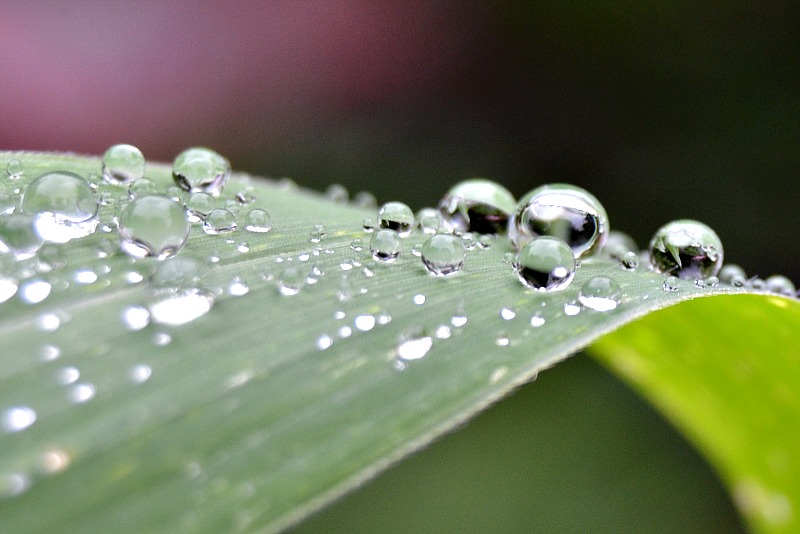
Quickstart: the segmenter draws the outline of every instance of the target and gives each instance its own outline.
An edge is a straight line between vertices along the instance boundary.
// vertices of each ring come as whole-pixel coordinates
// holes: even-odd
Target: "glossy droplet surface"
[[[594,310],[603,312],[612,310],[616,308],[620,301],[621,290],[619,284],[611,278],[606,276],[595,276],[586,282],[582,287],[579,296],[579,301],[583,306]]]
[[[245,230],[256,233],[264,233],[269,232],[272,228],[271,218],[268,212],[262,209],[255,208],[250,210],[246,213],[244,218]]]
[[[442,223],[442,218],[439,212],[432,208],[423,208],[418,211],[415,217],[415,221],[417,226],[423,233],[433,235],[439,231]]]
[[[399,202],[389,202],[382,205],[378,213],[378,225],[382,228],[395,231],[401,237],[406,237],[411,231],[415,222],[414,214],[410,207],[403,203]]]
[[[17,214],[12,214],[0,218],[0,253],[10,253],[14,255],[15,259],[22,260],[33,257],[43,244],[43,241],[34,228],[34,217],[29,215]]]
[[[459,232],[473,232],[483,234],[505,233],[509,220],[516,208],[516,202],[513,196],[507,189],[493,181],[485,179],[471,179],[459,183],[450,189],[438,204],[445,223],[451,230]]]
[[[127,144],[114,145],[107,149],[103,156],[102,163],[102,167],[103,177],[107,182],[117,184],[129,184],[134,181],[143,177],[145,170],[145,157],[137,147]]]
[[[421,249],[421,258],[422,262],[428,271],[433,274],[439,276],[444,276],[458,272],[463,267],[466,256],[466,250],[461,239],[459,237],[449,234],[439,234],[433,236],[424,243]]]
[[[216,197],[220,194],[227,182],[231,171],[230,163],[222,156],[213,150],[206,148],[197,147],[185,150],[177,156],[173,164],[172,172],[175,183],[183,190],[193,192],[204,192]]]
[[[552,291],[565,289],[573,279],[576,267],[575,258],[569,246],[561,240],[554,237],[539,237],[529,242],[520,249],[515,262],[515,270],[520,281],[529,288],[539,291]]]
[[[97,226],[98,201],[94,191],[86,180],[74,173],[59,171],[42,175],[29,184],[23,195],[21,206],[23,212],[35,218],[34,227],[41,238],[50,242],[63,243],[92,234]]]
[[[649,245],[650,261],[654,270],[681,278],[698,280],[717,275],[722,265],[723,259],[723,249],[721,241],[715,232],[708,226],[700,222],[686,219],[674,221],[663,226],[656,232]]]
[[[24,173],[24,165],[21,160],[15,158],[10,160],[9,160],[6,166],[6,173],[10,180],[16,180],[22,177]]]
[[[602,204],[590,193],[576,186],[565,184],[553,184],[536,188],[524,196],[519,202],[512,220],[509,225],[509,234],[518,249],[533,239],[542,236],[548,236],[558,238],[569,246],[576,258],[593,255],[603,249],[609,230],[609,221]]]
[[[203,224],[203,229],[206,234],[213,235],[223,234],[233,232],[237,226],[236,216],[229,210],[222,208],[217,208],[210,211],[207,215]]]
[[[632,237],[622,232],[611,230],[608,234],[603,250],[604,254],[613,259],[621,259],[624,254],[631,252],[636,253],[639,249]]]
[[[187,241],[190,225],[183,207],[172,199],[162,196],[144,196],[131,201],[120,216],[118,226],[121,246],[122,250],[134,257],[142,257],[151,256],[164,259],[177,253]]]
[[[191,195],[185,206],[187,211],[190,222],[199,222],[204,221],[207,216],[216,206],[216,202],[214,198],[207,193],[199,192],[191,194]]]
[[[736,264],[725,264],[720,270],[718,276],[721,282],[726,284],[733,285],[735,280],[746,280],[747,276],[743,268]]]
[[[374,259],[386,263],[390,263],[396,260],[402,250],[402,243],[397,232],[390,229],[383,229],[374,233],[370,241],[370,250]]]
[[[134,181],[129,185],[128,194],[130,199],[151,195],[156,195],[158,191],[154,182],[146,178],[141,178]]]
[[[785,276],[781,275],[772,275],[765,280],[767,290],[785,296],[795,296],[796,288],[793,282]]]

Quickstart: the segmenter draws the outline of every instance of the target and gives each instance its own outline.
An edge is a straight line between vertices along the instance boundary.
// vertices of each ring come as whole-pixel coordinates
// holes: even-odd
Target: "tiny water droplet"
[[[325,350],[331,347],[333,343],[333,338],[326,334],[322,334],[317,338],[316,342],[316,346],[318,350]]]
[[[121,313],[121,319],[126,329],[132,331],[137,331],[146,327],[150,322],[150,314],[148,310],[142,306],[131,305],[124,308]]]
[[[25,168],[23,162],[18,159],[14,158],[9,160],[6,166],[5,170],[8,177],[12,180],[16,180],[20,178],[24,175]]]
[[[535,328],[540,327],[544,325],[546,321],[543,315],[539,312],[532,314],[530,321],[530,325]]]
[[[7,432],[17,432],[25,429],[33,425],[37,418],[36,411],[29,407],[25,406],[16,406],[8,409],[3,412],[2,420],[0,418],[0,427]]]
[[[174,200],[163,196],[143,196],[135,199],[129,203],[119,218],[118,229],[122,250],[131,256],[138,257],[152,256],[162,260],[174,255],[184,246],[188,237],[190,226],[184,208]]]
[[[546,236],[534,239],[523,246],[516,257],[515,269],[521,282],[528,287],[537,291],[552,291],[565,289],[571,282],[575,273],[575,259],[569,246],[558,238]]]
[[[20,495],[26,492],[31,486],[31,481],[29,476],[24,473],[0,473],[0,498],[12,498]]]
[[[18,289],[18,282],[13,278],[7,277],[0,274],[0,303],[6,302],[9,299],[15,295]]]
[[[464,264],[466,256],[466,250],[462,240],[453,235],[447,234],[439,234],[433,236],[425,242],[421,249],[421,258],[424,265],[429,272],[437,276],[446,276],[457,272],[461,270]]]
[[[613,259],[622,260],[623,256],[627,253],[633,252],[635,254],[639,249],[635,241],[629,235],[619,231],[612,230],[608,234],[603,250],[603,253],[607,256]]]
[[[679,290],[680,280],[675,276],[668,276],[663,283],[663,287],[664,291],[674,292]]]
[[[507,264],[512,265],[515,263],[515,254],[511,252],[508,252],[503,255],[503,262]]]
[[[264,233],[269,232],[272,228],[271,216],[266,210],[254,208],[245,213],[245,230],[250,232],[259,233]]]
[[[227,291],[229,295],[236,297],[243,296],[249,293],[250,289],[248,285],[245,281],[238,277],[237,277],[232,280],[228,286]]]
[[[155,195],[158,193],[156,185],[154,182],[146,178],[141,178],[132,182],[129,186],[128,191],[128,195],[130,199],[133,199],[146,196]]]
[[[361,238],[356,238],[352,241],[350,246],[352,250],[359,252],[363,250],[363,242]]]
[[[451,328],[446,325],[439,325],[434,332],[435,337],[438,339],[447,339],[451,337]]]
[[[552,184],[539,187],[526,194],[519,202],[513,218],[509,225],[509,235],[518,248],[522,248],[525,244],[538,237],[545,236],[555,237],[566,243],[576,258],[593,255],[603,249],[609,230],[609,222],[605,210],[600,202],[587,191],[576,186],[565,184]]]
[[[765,280],[767,290],[771,292],[786,296],[794,296],[796,291],[794,283],[788,278],[782,275],[772,275]]]
[[[66,451],[59,449],[49,449],[40,456],[40,467],[43,473],[50,475],[62,472],[68,468],[72,460],[71,456]]]
[[[224,208],[215,208],[208,213],[203,224],[203,229],[206,234],[215,235],[230,233],[236,230],[237,226],[236,216],[229,210]]]
[[[513,320],[516,316],[516,311],[509,307],[503,307],[500,311],[500,317],[504,320]]]
[[[593,310],[602,312],[614,310],[619,304],[621,290],[619,284],[611,278],[606,276],[595,276],[588,280],[582,287],[579,296],[579,301],[583,306]]]
[[[374,231],[375,227],[375,223],[373,219],[371,218],[364,218],[362,222],[362,227],[364,231],[368,233],[372,233]]]
[[[41,360],[47,362],[56,360],[60,357],[61,353],[60,348],[54,345],[45,344],[41,346],[39,350],[39,355]]]
[[[402,244],[397,232],[390,229],[383,229],[374,233],[370,241],[370,248],[373,259],[386,263],[391,263],[395,261],[400,254],[402,249]]]
[[[75,367],[71,366],[63,367],[56,372],[56,380],[59,384],[64,385],[70,385],[76,383],[80,378],[80,371]]]
[[[451,318],[450,322],[454,327],[458,328],[462,327],[467,324],[468,320],[467,315],[462,311],[460,311],[455,313]]]
[[[131,382],[135,384],[140,384],[146,382],[152,375],[152,369],[149,365],[143,364],[134,365],[129,371],[128,377]]]
[[[570,316],[577,316],[581,310],[581,306],[579,302],[573,301],[569,301],[564,304],[564,311],[565,315]]]
[[[423,294],[416,294],[412,299],[415,305],[423,305],[426,301],[426,296]]]
[[[34,228],[42,239],[57,243],[63,243],[92,234],[99,223],[96,217],[99,207],[96,193],[85,179],[76,174],[63,171],[58,171],[42,175],[29,184],[22,197],[21,208],[22,212],[34,217]]]
[[[324,193],[325,198],[335,203],[340,204],[346,204],[349,200],[349,193],[346,187],[340,184],[333,184],[328,187]]]
[[[629,251],[622,254],[619,259],[620,265],[626,270],[633,271],[637,269],[639,265],[639,255],[635,252]]]
[[[208,193],[217,198],[226,184],[230,175],[231,169],[230,163],[221,155],[210,149],[197,147],[188,149],[180,153],[174,161],[172,172],[175,183],[183,190],[191,192],[203,192]]]
[[[723,249],[721,241],[715,232],[705,224],[691,220],[677,220],[665,225],[658,230],[651,241],[649,248],[651,265],[656,271],[686,279],[701,279],[716,275],[720,271],[723,261]]]
[[[357,206],[363,208],[377,208],[377,200],[373,194],[365,191],[359,191],[353,198],[353,203]]]
[[[439,203],[439,209],[442,214],[445,224],[451,231],[462,232],[473,232],[481,234],[497,234],[506,232],[509,220],[515,210],[516,202],[513,196],[507,189],[493,181],[485,179],[472,179],[458,183],[448,191]]]
[[[747,281],[747,285],[750,289],[761,291],[766,290],[767,286],[765,280],[760,278],[756,277]]]
[[[718,276],[721,282],[730,285],[734,285],[734,280],[738,279],[742,281],[746,281],[747,275],[743,268],[736,264],[725,264],[720,270]],[[741,284],[740,287],[745,284]]]
[[[495,339],[495,344],[500,347],[507,347],[510,343],[510,339],[509,335],[505,332],[499,332]]]
[[[116,144],[107,149],[102,158],[102,171],[104,180],[113,184],[128,184],[144,176],[145,168],[145,158],[141,151],[136,147],[128,144]]]
[[[316,224],[312,230],[309,235],[309,240],[313,243],[319,243],[325,238],[327,234],[327,230],[325,226],[320,224]]]
[[[246,205],[251,203],[255,201],[255,197],[251,189],[240,190],[234,197],[235,202],[241,205]]]
[[[340,327],[337,331],[338,336],[342,339],[344,339],[349,338],[352,334],[352,328],[349,326],[345,325]]]
[[[423,358],[431,350],[433,343],[432,337],[425,332],[423,328],[419,330],[406,334],[400,341],[395,350],[396,357],[401,363]]]
[[[44,280],[38,279],[34,279],[25,282],[19,286],[19,298],[24,302],[31,304],[37,304],[42,302],[50,295],[52,288],[51,284]]]
[[[89,268],[85,268],[77,270],[73,274],[73,279],[77,284],[86,285],[95,283],[98,279],[98,275],[94,271]]]
[[[401,237],[405,237],[409,235],[414,225],[414,214],[410,207],[401,202],[389,202],[382,205],[378,213],[378,222],[380,227],[386,229],[393,230]]]
[[[94,385],[89,383],[80,383],[82,384],[77,384],[72,387],[69,393],[69,399],[72,403],[81,404],[90,401],[96,394],[96,389]]]
[[[423,208],[417,212],[415,219],[416,224],[424,234],[435,235],[439,230],[442,223],[440,213],[436,210],[432,208]]]

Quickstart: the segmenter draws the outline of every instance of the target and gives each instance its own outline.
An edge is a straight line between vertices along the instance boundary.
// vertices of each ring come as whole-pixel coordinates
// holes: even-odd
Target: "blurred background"
[[[605,205],[613,227],[627,232],[643,247],[660,224],[684,216],[704,221],[720,233],[728,261],[740,264],[752,275],[785,274],[800,282],[798,202],[800,191],[800,9],[786,2],[537,2],[511,0],[489,2],[347,1],[202,2],[0,1],[0,149],[56,150],[100,154],[113,143],[126,142],[139,146],[150,160],[171,161],[180,150],[193,145],[211,146],[229,158],[236,169],[273,177],[291,176],[301,185],[322,190],[335,181],[355,191],[370,190],[382,201],[400,199],[416,209],[433,204],[457,180],[477,176],[496,179],[518,196],[545,182],[571,182],[592,191]],[[527,532],[543,517],[542,506],[567,523],[580,510],[621,509],[691,515],[680,496],[696,485],[724,513],[732,513],[716,481],[696,456],[691,462],[673,451],[687,447],[675,433],[595,364],[578,360],[550,373],[575,374],[550,392],[566,407],[629,413],[635,438],[625,430],[583,429],[574,437],[558,425],[549,427],[566,451],[558,461],[536,455],[535,427],[513,446],[491,440],[476,454],[493,454],[550,471],[554,460],[578,488],[607,481],[594,468],[577,480],[568,476],[587,468],[566,454],[573,443],[607,439],[620,443],[659,431],[671,437],[652,441],[654,457],[665,463],[660,476],[641,467],[640,479],[656,481],[636,499],[616,507],[617,492],[577,493],[573,503],[534,500],[548,482],[531,475],[486,494],[478,477],[464,481],[457,472],[448,476],[462,493],[471,482],[478,496],[507,504],[510,499],[494,492],[531,496],[512,524]],[[431,503],[412,483],[419,473],[403,466],[374,483],[339,508],[350,521],[383,491],[386,503],[403,502],[403,517]],[[549,401],[525,389],[465,429],[416,458],[442,453],[441,464],[457,465],[450,443],[472,432],[479,444],[495,431],[476,431],[507,415],[535,418]],[[676,473],[702,472],[670,500],[652,494]],[[583,372],[612,395],[588,398],[575,388]],[[447,501],[457,515],[475,503]],[[622,459],[621,469],[636,471],[636,464]],[[611,523],[609,530],[626,530],[632,525]],[[403,468],[410,486],[398,483]]]

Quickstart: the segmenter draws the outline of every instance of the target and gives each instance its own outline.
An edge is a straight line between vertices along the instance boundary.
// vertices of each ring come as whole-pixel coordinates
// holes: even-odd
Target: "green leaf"
[[[49,281],[53,291],[41,304],[27,304],[19,295],[0,305],[0,412],[7,418],[0,439],[0,516],[9,531],[112,531],[123,525],[129,531],[185,531],[276,530],[295,522],[464,421],[517,386],[600,337],[651,312],[697,297],[744,292],[723,286],[702,289],[682,281],[675,291],[663,291],[663,276],[645,271],[627,272],[608,259],[586,259],[568,290],[545,295],[524,289],[503,257],[512,250],[504,237],[491,240],[489,249],[470,249],[463,271],[446,279],[430,276],[410,249],[426,238],[416,233],[404,240],[404,251],[393,265],[373,261],[367,249],[354,250],[353,239],[370,240],[361,223],[372,211],[334,203],[290,184],[235,175],[219,201],[232,203],[235,194],[249,187],[256,200],[241,210],[259,207],[272,213],[273,231],[261,235],[240,230],[228,235],[206,235],[196,224],[181,255],[211,260],[202,281],[218,298],[208,314],[181,326],[151,325],[134,333],[125,328],[119,314],[129,305],[147,305],[156,297],[146,280],[160,262],[132,259],[117,251],[113,218],[125,189],[101,182],[97,189],[106,201],[97,233],[62,246],[48,246],[38,254],[52,269],[42,269],[30,261],[4,263],[4,276]],[[99,182],[100,160],[68,155],[0,153],[0,170],[11,157],[23,161],[25,177],[5,183],[8,194],[46,171],[68,170]],[[610,312],[565,312],[584,282],[599,274],[613,277],[623,291],[620,305]],[[718,318],[738,308],[734,300],[748,297],[763,307],[780,301],[792,310],[796,302],[771,296],[703,298],[702,302],[719,302]],[[149,164],[147,174],[163,192],[172,183],[168,166]],[[649,328],[678,346],[684,332],[648,318]],[[419,340],[424,358],[398,360],[398,347],[408,339]],[[281,280],[303,278],[313,277],[295,296],[280,292]],[[766,386],[752,401],[767,409],[780,399]],[[764,326],[766,337],[785,327],[789,312]],[[796,488],[771,484],[763,486],[795,502]],[[94,271],[99,280],[86,285],[75,282],[78,270]],[[240,279],[250,288],[246,296],[234,297],[227,288]],[[325,226],[326,236],[318,245],[308,239],[316,224]],[[7,414],[16,414],[31,424],[14,432]],[[800,329],[789,329],[783,344],[797,347]],[[709,447],[715,450],[737,436],[721,433]],[[700,382],[716,379],[701,364],[695,378]],[[790,381],[791,365],[770,369]],[[533,327],[530,318],[540,312],[546,324]],[[749,332],[740,327],[733,339],[741,341]],[[45,327],[54,318],[61,322],[56,330]],[[131,271],[146,281],[131,284]],[[798,426],[798,413],[784,424]]]

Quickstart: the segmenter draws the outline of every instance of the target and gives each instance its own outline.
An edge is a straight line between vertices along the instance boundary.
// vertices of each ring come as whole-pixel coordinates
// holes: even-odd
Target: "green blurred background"
[[[605,205],[614,228],[630,233],[642,247],[659,225],[683,216],[705,221],[721,235],[728,261],[741,264],[750,275],[785,274],[800,281],[798,202],[800,185],[800,9],[786,2],[436,2],[408,1],[144,2],[134,5],[85,0],[66,3],[0,1],[0,149],[67,150],[99,154],[114,142],[137,144],[149,159],[167,161],[188,145],[209,145],[227,156],[237,169],[274,177],[290,176],[303,186],[322,189],[337,181],[353,192],[368,189],[381,201],[399,199],[416,208],[434,204],[453,181],[474,176],[494,178],[518,195],[546,182],[571,182],[591,190]],[[305,531],[596,531],[729,532],[739,527],[731,506],[708,468],[669,426],[598,366],[581,356],[549,372],[454,435],[449,436],[304,526]]]

